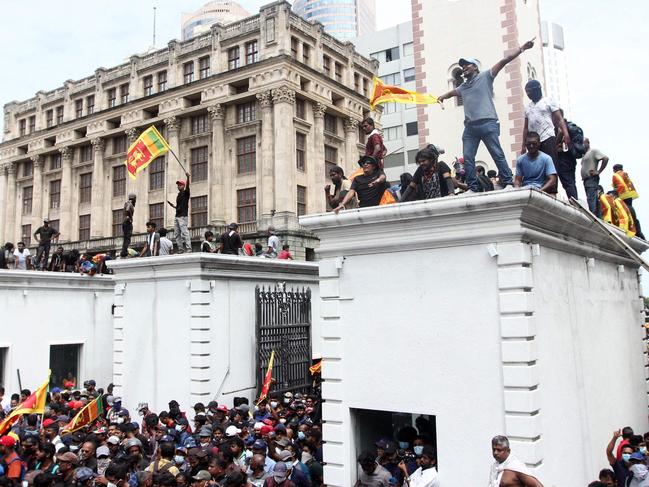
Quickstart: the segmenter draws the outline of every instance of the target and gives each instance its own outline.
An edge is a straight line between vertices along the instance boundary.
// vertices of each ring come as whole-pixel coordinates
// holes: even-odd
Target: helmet
[[[128,451],[131,447],[136,446],[140,448],[142,451],[143,447],[143,446],[140,440],[136,438],[131,438],[126,441],[124,445],[124,449]]]

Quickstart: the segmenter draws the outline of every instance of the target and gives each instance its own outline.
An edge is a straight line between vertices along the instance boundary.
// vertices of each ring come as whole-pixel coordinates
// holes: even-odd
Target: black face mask
[[[540,87],[536,87],[528,90],[528,95],[531,100],[536,103],[541,100],[543,96],[542,94],[542,90]]]

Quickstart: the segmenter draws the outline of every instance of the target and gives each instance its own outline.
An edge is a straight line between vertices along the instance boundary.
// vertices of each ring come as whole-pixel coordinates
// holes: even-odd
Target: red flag
[[[47,396],[47,390],[49,383],[51,371],[48,374],[48,379],[43,384],[12,411],[0,424],[0,435],[4,435],[23,414],[43,414],[45,408],[45,404]]]
[[[271,353],[271,355],[268,366],[264,381],[259,399],[257,403],[259,403],[267,397],[270,387],[272,379],[272,370],[274,359],[274,349]]]

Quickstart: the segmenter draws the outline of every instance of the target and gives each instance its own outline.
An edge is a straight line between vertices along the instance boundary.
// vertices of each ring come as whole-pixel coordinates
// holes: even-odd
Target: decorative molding
[[[294,90],[292,90],[286,86],[281,86],[283,87],[273,89],[272,92],[273,104],[282,103],[286,103],[295,104],[295,96],[296,94]]]
[[[103,139],[99,137],[91,139],[91,143],[93,147],[95,153],[103,151],[105,147],[105,143],[104,139]]]
[[[40,155],[33,155],[29,158],[32,160],[34,169],[38,169],[42,167],[43,161],[43,157]]]
[[[211,106],[208,106],[207,110],[210,115],[211,119],[214,121],[220,120],[222,121],[224,119],[225,115],[225,107],[222,105],[217,103]]]
[[[344,126],[345,132],[355,132],[358,130],[359,120],[355,119],[356,118],[349,117],[345,122]]]
[[[170,116],[170,117],[164,119],[164,122],[168,131],[172,132],[176,132],[179,130],[180,126],[180,122],[178,118],[174,116]]]
[[[69,147],[61,147],[59,150],[63,160],[67,160],[71,159],[72,155],[72,149]]]
[[[270,91],[267,91],[256,94],[256,97],[259,102],[259,104],[262,109],[267,108],[271,108],[272,106],[273,100],[273,96],[271,92]]]
[[[315,118],[323,118],[326,111],[327,107],[325,104],[318,102],[314,102],[312,103],[313,109],[313,113]]]
[[[10,163],[5,166],[7,173],[8,176],[14,176],[16,173],[16,167],[14,164]]]
[[[125,130],[125,134],[126,134],[128,139],[131,143],[136,140],[139,134],[139,129],[133,127]]]

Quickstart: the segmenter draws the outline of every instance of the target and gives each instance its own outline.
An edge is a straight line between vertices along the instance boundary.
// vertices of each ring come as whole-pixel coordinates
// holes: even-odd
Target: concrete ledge
[[[99,275],[91,276],[72,273],[37,271],[13,270],[0,270],[0,289],[16,289],[37,290],[46,289],[51,292],[62,291],[73,289],[98,290],[109,290],[113,288],[114,282],[112,276],[106,275],[103,276]]]

